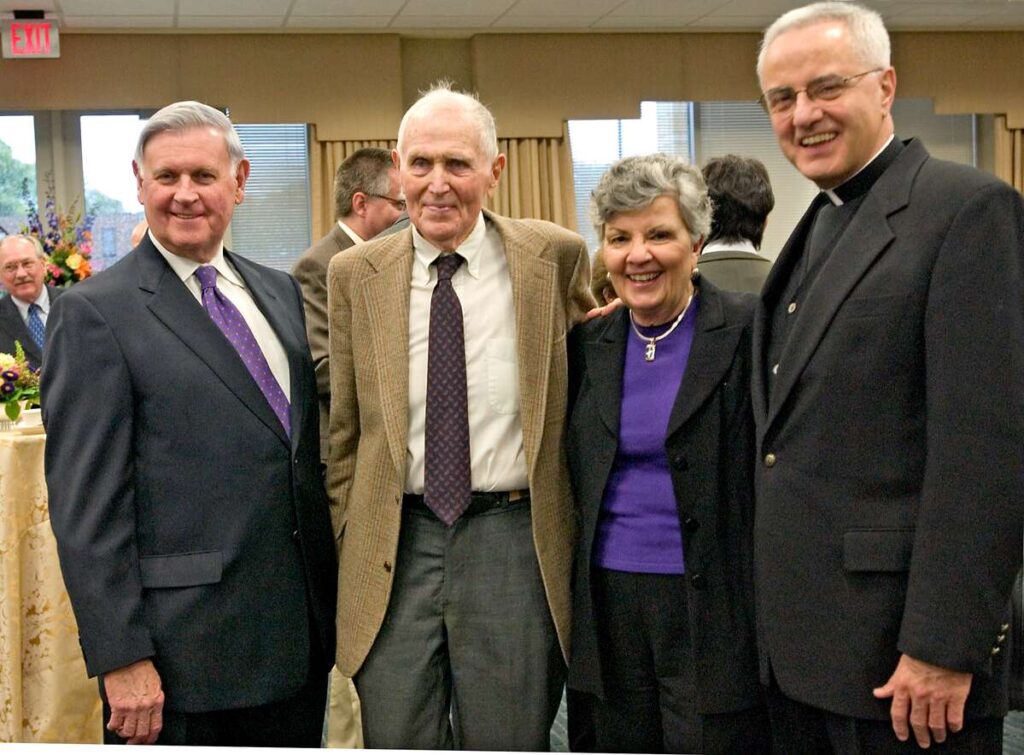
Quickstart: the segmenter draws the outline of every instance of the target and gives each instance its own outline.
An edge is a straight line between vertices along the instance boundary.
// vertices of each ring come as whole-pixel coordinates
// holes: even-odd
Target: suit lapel
[[[702,406],[731,367],[743,326],[725,327],[725,317],[718,291],[706,283],[701,289],[695,332],[686,367],[673,408],[670,415],[666,433],[667,440]]]
[[[288,443],[282,426],[238,354],[185,285],[171,269],[147,237],[133,253],[138,255],[139,275],[139,287],[151,294],[148,304],[150,311],[200,359],[205,362],[230,391],[286,444]]]
[[[549,242],[524,225],[514,223],[485,212],[488,221],[493,222],[503,241],[512,286],[517,338],[520,404],[524,447],[529,478],[533,479],[533,472],[542,437],[549,382],[548,378],[552,355],[555,311],[563,311],[559,302],[556,265],[541,256]]]
[[[887,217],[907,205],[913,178],[928,155],[918,142],[911,142],[865,196],[863,203],[836,244],[814,283],[800,302],[788,341],[781,355],[778,379],[768,408],[766,428],[771,425],[821,341],[836,313],[869,269],[895,238]]]
[[[367,278],[361,291],[353,294],[362,296],[368,314],[374,365],[377,374],[386,436],[396,469],[404,472],[408,438],[409,312],[410,283],[413,260],[412,231],[408,229],[390,236],[389,242],[375,246],[366,256],[367,261],[376,272]],[[353,339],[363,335],[352,333]]]
[[[28,330],[10,294],[8,294],[0,303],[0,326],[10,334],[12,339],[20,342],[29,361],[38,367],[42,359],[40,351]],[[13,345],[11,353],[13,357],[14,350]]]
[[[617,444],[620,428],[622,384],[626,346],[629,335],[628,310],[623,306],[608,316],[606,325],[598,337],[584,343],[583,348],[593,391],[593,398],[602,422]]]

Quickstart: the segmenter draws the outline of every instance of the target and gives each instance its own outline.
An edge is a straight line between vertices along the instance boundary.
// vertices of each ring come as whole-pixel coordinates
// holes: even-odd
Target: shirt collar
[[[454,251],[461,255],[466,261],[465,267],[470,275],[475,278],[479,278],[482,245],[486,236],[486,225],[483,213],[481,212],[473,229],[467,238]],[[412,227],[414,251],[417,259],[429,271],[432,264],[443,252],[426,240],[414,225]]]
[[[48,292],[47,286],[43,285],[39,294],[35,300],[31,302],[25,302],[12,295],[10,297],[16,306],[23,319],[27,319],[30,306],[34,304],[38,305],[43,313],[48,315],[50,306],[50,298]]]
[[[343,232],[356,244],[361,243],[365,240],[361,237],[340,219],[336,222]]]
[[[184,282],[194,274],[200,263],[195,261],[175,254],[169,251],[149,232],[149,237],[158,251],[164,258],[175,273]],[[221,243],[217,253],[211,261],[205,264],[211,265],[217,269],[219,275],[240,287],[245,288],[245,283],[234,269],[230,265],[224,255],[223,243]]]
[[[885,170],[891,164],[902,149],[902,142],[896,140],[894,133],[865,165],[840,186],[824,191],[833,204],[839,206],[856,198],[866,193]]]
[[[752,242],[746,238],[733,241],[717,240],[706,243],[702,249],[702,254],[711,252],[726,251],[739,251],[757,253],[757,250]]]

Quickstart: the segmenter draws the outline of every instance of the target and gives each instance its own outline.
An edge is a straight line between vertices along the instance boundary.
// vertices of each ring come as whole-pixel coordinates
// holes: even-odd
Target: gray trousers
[[[533,543],[529,499],[498,503],[475,494],[470,510],[449,529],[421,503],[408,500],[404,506],[395,576],[386,619],[368,656],[354,680],[361,702],[365,746],[372,748],[406,749],[549,750],[549,732],[558,708],[566,670],[550,614]]]

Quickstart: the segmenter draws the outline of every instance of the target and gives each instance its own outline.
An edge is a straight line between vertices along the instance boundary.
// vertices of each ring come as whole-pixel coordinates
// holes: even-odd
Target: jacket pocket
[[[221,580],[223,568],[223,559],[221,551],[205,551],[200,552],[141,557],[140,566],[142,586],[149,589],[162,588],[178,588],[217,583]]]
[[[900,572],[909,570],[915,530],[911,528],[904,529],[867,529],[846,531],[843,537],[843,566],[846,571],[857,572]]]

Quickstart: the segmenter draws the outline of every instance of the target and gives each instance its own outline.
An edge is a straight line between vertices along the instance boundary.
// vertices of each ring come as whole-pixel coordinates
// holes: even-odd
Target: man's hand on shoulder
[[[103,679],[105,691],[112,713],[106,728],[127,740],[127,744],[155,744],[163,724],[162,714],[164,699],[160,678],[151,660],[145,659],[105,674]]]
[[[937,743],[945,742],[948,731],[954,733],[963,729],[965,704],[972,684],[972,674],[942,668],[903,654],[894,672],[885,685],[872,691],[876,698],[892,698],[891,717],[894,732],[899,740],[906,741],[912,728],[918,745],[923,748],[929,747],[932,739]]]
[[[622,306],[622,301],[619,297],[602,306],[593,308],[587,311],[585,318],[588,321],[597,317],[601,317],[609,315],[621,306]]]

